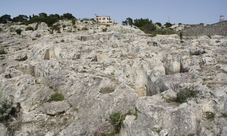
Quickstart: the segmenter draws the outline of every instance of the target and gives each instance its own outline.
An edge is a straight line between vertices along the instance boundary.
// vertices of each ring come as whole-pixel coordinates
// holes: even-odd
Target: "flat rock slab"
[[[62,113],[63,113],[67,110],[69,109],[69,104],[67,102],[63,101],[59,101],[55,102],[45,103],[43,106],[43,111],[48,115],[53,115],[51,116],[56,115]]]

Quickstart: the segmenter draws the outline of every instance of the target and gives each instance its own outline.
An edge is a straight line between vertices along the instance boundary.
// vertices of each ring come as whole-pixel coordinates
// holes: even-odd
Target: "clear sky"
[[[169,21],[172,23],[195,24],[204,23],[210,24],[215,23],[219,21],[219,16],[224,15],[226,21],[227,17],[227,0],[0,0],[0,16],[7,14],[11,15],[11,19],[12,18],[21,14],[29,16],[33,14],[37,15],[42,12],[49,14],[57,14],[61,15],[65,13],[70,13],[77,18],[94,18],[94,14],[101,15],[107,15],[111,17],[115,22],[120,23],[128,17],[130,17],[133,19],[144,18],[148,18],[154,22],[160,22],[163,24]]]

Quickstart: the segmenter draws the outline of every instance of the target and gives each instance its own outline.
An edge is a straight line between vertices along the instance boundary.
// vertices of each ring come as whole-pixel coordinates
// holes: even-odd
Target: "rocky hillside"
[[[155,37],[148,37],[141,30],[128,26],[123,26],[118,24],[110,25],[103,25],[92,22],[83,22],[77,21],[74,26],[70,21],[59,21],[60,31],[51,32],[45,23],[29,25],[37,30],[25,31],[28,26],[7,24],[1,25],[0,40],[0,97],[0,135],[21,136],[100,136],[108,135],[117,136],[210,136],[218,135],[223,136],[227,135],[227,37],[216,35],[211,36],[183,37],[182,41],[178,35],[159,35]],[[22,30],[20,35],[15,32],[16,28]]]
[[[199,25],[184,29],[183,31],[184,35],[190,36],[194,36],[209,35],[220,35],[227,36],[227,21],[221,21],[223,22],[219,22],[214,24],[209,25],[205,25],[203,24]]]

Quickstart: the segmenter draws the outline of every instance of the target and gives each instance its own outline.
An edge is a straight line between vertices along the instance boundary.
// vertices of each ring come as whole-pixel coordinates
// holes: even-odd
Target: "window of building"
[[[104,20],[105,20],[105,18],[101,19]]]

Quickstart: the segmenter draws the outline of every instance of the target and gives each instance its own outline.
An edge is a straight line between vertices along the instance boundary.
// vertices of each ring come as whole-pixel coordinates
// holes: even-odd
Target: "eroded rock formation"
[[[100,133],[109,133],[114,132],[114,127],[109,120],[110,115],[117,112],[121,112],[125,117],[123,121],[125,127],[122,127],[118,135],[123,136],[153,136],[194,135],[198,136],[213,135],[219,135],[224,136],[227,131],[227,121],[226,117],[227,113],[227,58],[226,54],[227,50],[227,38],[220,35],[192,37],[183,37],[182,43],[178,35],[148,37],[141,31],[133,27],[116,24],[108,26],[93,23],[87,24],[77,21],[75,27],[68,21],[60,21],[60,26],[65,25],[67,27],[61,29],[61,33],[54,32],[50,35],[47,25],[44,23],[39,24],[37,30],[33,31],[25,31],[26,26],[22,25],[13,25],[9,26],[1,25],[3,31],[0,34],[0,45],[4,52],[1,56],[0,65],[0,89],[2,93],[2,97],[8,98],[13,95],[13,104],[19,103],[21,107],[17,117],[12,117],[8,126],[0,122],[0,135],[7,135],[11,133],[15,135],[32,135],[36,136],[40,135],[51,136],[57,135],[62,136],[92,136],[100,131]],[[176,98],[180,90],[188,87],[194,87],[197,93],[194,97],[190,97],[185,102],[181,103],[177,102]],[[18,35],[14,32],[10,32],[9,27],[23,29],[21,35]],[[64,96],[63,100],[55,101],[59,98],[51,98],[57,93]],[[13,128],[14,132],[6,132],[9,126]],[[205,52],[194,55],[193,53],[200,50]],[[79,28],[87,27],[88,30],[83,31]],[[210,117],[208,113],[215,114],[215,117]],[[106,27],[106,32],[101,31]],[[30,26],[35,27],[36,23]],[[130,110],[132,114],[127,114]]]

